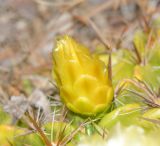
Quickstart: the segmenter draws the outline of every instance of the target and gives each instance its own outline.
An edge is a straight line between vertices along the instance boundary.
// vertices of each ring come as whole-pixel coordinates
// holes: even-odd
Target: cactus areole
[[[108,72],[106,67],[104,63],[95,56],[92,55],[87,48],[82,45],[77,43],[75,40],[68,36],[64,36],[57,41],[57,45],[55,49],[53,49],[53,66],[52,75],[55,80],[60,91],[60,96],[62,100],[70,110],[74,112],[82,115],[93,116],[100,112],[104,111],[108,107],[110,106],[113,99],[113,89],[112,84],[108,77]]]

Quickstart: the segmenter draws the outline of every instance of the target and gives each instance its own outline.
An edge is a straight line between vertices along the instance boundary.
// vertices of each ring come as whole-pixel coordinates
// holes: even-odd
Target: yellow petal
[[[91,94],[92,96],[93,90],[94,89],[98,86],[98,82],[96,78],[92,76],[88,75],[82,75],[80,76],[79,77],[74,84],[74,91],[77,91],[80,97],[81,96],[87,96],[85,97],[90,98]]]

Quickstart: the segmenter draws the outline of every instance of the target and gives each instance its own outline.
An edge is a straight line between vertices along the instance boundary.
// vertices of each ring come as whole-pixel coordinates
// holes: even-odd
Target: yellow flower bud
[[[57,47],[53,50],[53,76],[56,81],[58,87],[60,91],[60,95],[62,99],[68,108],[74,112],[77,113],[84,115],[94,115],[102,111],[106,108],[109,107],[112,101],[113,97],[113,88],[111,82],[108,77],[108,73],[105,64],[96,57],[92,55],[91,54],[88,49],[84,47],[85,46],[79,44],[74,40],[68,36],[63,36],[65,37],[60,38],[57,43]]]

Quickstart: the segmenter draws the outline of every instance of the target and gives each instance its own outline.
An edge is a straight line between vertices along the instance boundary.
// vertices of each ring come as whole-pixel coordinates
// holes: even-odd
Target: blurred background
[[[53,87],[51,83],[52,55],[52,50],[55,45],[55,41],[58,36],[66,34],[73,36],[77,40],[85,45],[92,50],[93,50],[102,45],[109,46],[113,51],[120,48],[127,48],[130,46],[134,31],[139,28],[147,28],[150,22],[160,16],[160,0],[0,0],[0,102],[6,104],[14,104],[15,101],[22,105],[22,99],[18,100],[21,95],[32,98],[34,93],[33,105],[36,99],[37,101],[40,96],[44,96],[54,94]],[[34,96],[38,94],[37,100]],[[8,100],[13,101],[8,103]]]

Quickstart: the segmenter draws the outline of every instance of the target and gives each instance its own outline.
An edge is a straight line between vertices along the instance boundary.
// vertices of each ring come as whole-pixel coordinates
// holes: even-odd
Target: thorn
[[[33,125],[34,127],[40,135],[44,142],[45,142],[46,146],[52,146],[51,142],[50,142],[44,133],[41,128],[38,124],[35,119],[31,117],[31,115],[27,112],[26,114],[30,121]]]
[[[111,82],[112,82],[112,63],[111,52],[109,53],[108,66],[108,76]]]
[[[137,58],[137,62],[139,65],[142,61],[141,56],[138,50],[134,44],[134,50]]]

